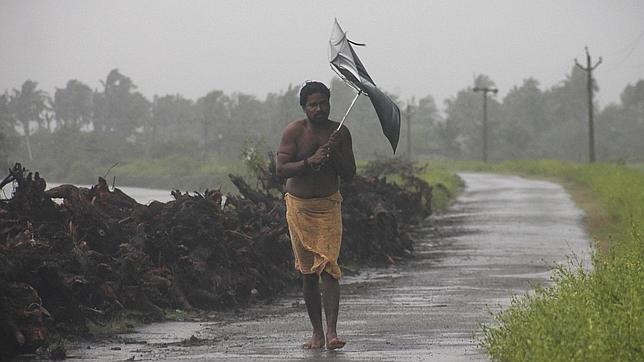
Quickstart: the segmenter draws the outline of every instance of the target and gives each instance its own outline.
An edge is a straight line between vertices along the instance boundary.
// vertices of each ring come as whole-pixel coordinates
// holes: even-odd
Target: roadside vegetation
[[[432,186],[432,210],[439,212],[443,211],[448,208],[458,195],[459,192],[463,189],[464,185],[463,181],[449,168],[443,165],[443,166],[427,164],[417,176],[422,179]]]
[[[542,178],[553,178],[565,186],[586,213],[586,222],[596,247],[591,272],[575,264],[560,266],[553,278],[553,285],[549,287],[537,287],[534,292],[514,298],[508,309],[494,316],[494,323],[483,326],[483,334],[480,343],[495,361],[627,361],[644,360],[644,267],[644,172],[628,166],[604,164],[583,165],[556,161],[509,161],[493,165],[472,163],[458,165],[459,168],[481,171],[508,172]]]
[[[409,179],[402,176],[406,175],[413,175],[431,186],[431,200],[429,200],[432,212],[441,212],[448,208],[455,199],[464,186],[463,181],[456,174],[451,164],[446,162],[420,162],[412,163],[403,158],[380,158],[370,162],[362,161],[357,161],[358,173],[368,177],[384,178],[400,186],[404,186],[409,183]]]
[[[160,159],[145,159],[141,158],[131,159],[125,163],[117,165],[109,174],[117,176],[116,185],[145,185],[150,188],[173,189],[178,189],[190,191],[218,188],[225,192],[237,192],[230,180],[229,174],[248,176],[248,171],[239,160],[236,162],[211,158],[207,160],[198,160],[185,156],[173,156]],[[111,182],[112,178],[108,176],[107,179]]]

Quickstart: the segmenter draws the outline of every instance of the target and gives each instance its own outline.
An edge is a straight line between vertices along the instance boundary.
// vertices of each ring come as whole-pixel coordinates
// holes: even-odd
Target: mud
[[[479,324],[491,321],[490,313],[508,306],[511,296],[524,293],[536,284],[548,284],[555,263],[566,263],[571,255],[579,262],[589,267],[590,241],[582,226],[583,215],[560,186],[549,182],[529,180],[517,177],[486,174],[462,173],[467,188],[447,213],[435,216],[416,231],[423,237],[415,246],[415,256],[411,261],[384,269],[364,269],[358,274],[343,278],[339,330],[340,335],[348,341],[347,347],[338,351],[306,351],[297,347],[309,336],[310,330],[302,298],[298,294],[287,295],[269,305],[256,305],[246,310],[219,315],[220,320],[208,322],[178,322],[147,325],[132,333],[108,341],[68,346],[68,354],[78,360],[228,360],[251,361],[275,360],[286,361],[478,361],[487,359],[485,353],[477,347],[476,338]]]

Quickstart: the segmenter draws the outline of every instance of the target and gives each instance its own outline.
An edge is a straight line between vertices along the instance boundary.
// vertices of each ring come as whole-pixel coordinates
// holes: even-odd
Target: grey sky
[[[307,1],[299,0],[277,1],[111,1],[69,0],[45,1],[0,0],[0,91],[18,88],[27,78],[39,82],[40,87],[51,94],[71,79],[77,79],[95,88],[113,67],[132,79],[145,96],[180,93],[193,100],[214,89],[251,94],[263,99],[268,92],[281,92],[290,84],[298,85],[305,79],[329,81],[334,75],[328,65],[328,39],[335,16],[351,39],[368,45],[356,50],[379,87],[404,99],[432,94],[442,109],[444,99],[455,95],[457,91],[471,85],[475,74],[484,74],[496,81],[501,96],[528,77],[535,77],[545,89],[562,80],[574,64],[574,58],[585,61],[584,46],[588,46],[593,59],[603,56],[604,63],[594,72],[601,88],[597,98],[602,105],[617,101],[624,87],[644,77],[644,1],[607,0],[533,1],[504,0],[468,1]]]

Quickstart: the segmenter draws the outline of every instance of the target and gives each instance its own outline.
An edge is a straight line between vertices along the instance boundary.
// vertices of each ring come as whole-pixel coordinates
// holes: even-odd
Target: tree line
[[[283,92],[269,93],[263,101],[252,95],[214,90],[194,101],[179,94],[158,96],[149,99],[139,92],[133,81],[117,69],[112,69],[96,90],[76,79],[69,80],[64,88],[56,88],[53,96],[38,88],[37,82],[28,79],[18,88],[0,95],[0,164],[5,170],[10,162],[29,161],[77,171],[89,164],[109,165],[133,157],[160,158],[182,155],[199,159],[236,159],[248,141],[274,150],[287,123],[303,116],[298,100],[299,86],[289,85]],[[586,81],[582,71],[574,67],[565,78],[549,89],[542,89],[538,81],[531,77],[509,90],[501,100],[492,95],[488,100],[488,151],[490,160],[551,158],[579,162],[587,161],[587,128]],[[402,110],[402,129],[398,155],[418,159],[432,157],[455,159],[482,159],[482,96],[473,91],[473,87],[495,87],[494,81],[486,75],[479,75],[471,86],[467,86],[445,101],[444,110],[440,111],[431,95],[405,102],[390,94]],[[640,162],[644,154],[644,143],[639,140],[644,133],[644,80],[639,80],[622,91],[620,102],[596,110],[596,145],[598,161],[619,162]],[[360,97],[346,123],[352,131],[357,156],[362,159],[392,155],[389,145],[381,133],[376,114],[366,97]],[[340,119],[354,96],[354,91],[336,78],[329,82],[332,90],[332,117]]]

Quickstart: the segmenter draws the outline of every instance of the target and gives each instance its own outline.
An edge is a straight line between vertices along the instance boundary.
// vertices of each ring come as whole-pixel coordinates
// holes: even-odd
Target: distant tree
[[[488,76],[484,74],[480,74],[475,77],[474,82],[474,87],[485,88],[496,88],[496,85],[494,81]]]
[[[554,158],[579,162],[586,161],[588,157],[588,135],[586,73],[574,66],[570,74],[562,82],[543,93],[546,112],[543,122],[542,141],[540,145],[543,157]],[[599,89],[595,84],[595,90]]]
[[[531,77],[524,80],[520,87],[514,86],[503,99],[501,123],[498,129],[499,138],[498,157],[502,159],[531,158],[542,157],[538,145],[541,140],[541,136],[548,127],[545,123],[546,112],[543,92],[539,88],[539,82]]]
[[[265,120],[262,104],[255,96],[240,93],[236,93],[231,96],[229,101],[230,121],[229,125],[225,128],[226,132],[222,140],[225,148],[237,156],[242,150],[242,145],[247,141],[257,142],[264,139],[265,134],[262,124]]]
[[[620,97],[622,105],[625,109],[630,109],[640,121],[644,122],[644,80],[638,80],[634,85],[628,84],[625,88]]]
[[[480,158],[481,142],[480,143],[481,128],[479,119],[482,109],[480,95],[474,93],[471,88],[467,88],[459,91],[455,97],[450,98],[445,101],[445,107],[446,118],[445,123],[441,129],[441,136],[444,141],[446,156],[450,158]]]
[[[600,160],[605,161],[634,161],[639,158],[636,149],[640,148],[642,131],[637,129],[639,128],[621,104],[612,103],[607,106],[598,114],[596,132],[597,137],[596,150]]]
[[[456,96],[445,101],[446,107],[446,119],[441,128],[441,135],[445,144],[446,156],[452,158],[481,159],[483,150],[483,105],[482,94],[474,92],[472,86],[458,92]],[[498,153],[499,143],[497,137],[500,114],[500,104],[496,101],[493,93],[488,93],[488,151],[492,159]],[[474,81],[475,87],[496,87],[494,82],[487,75],[478,75]]]
[[[285,92],[277,93],[269,93],[266,98],[263,104],[263,120],[266,121],[258,126],[265,137],[267,145],[272,149],[276,149],[281,137],[282,131],[288,123],[304,116],[303,112],[299,104],[299,88],[290,84]]]
[[[196,109],[197,117],[200,121],[201,125],[202,144],[204,155],[213,151],[217,154],[221,154],[227,151],[224,147],[224,138],[228,132],[227,130],[230,123],[231,116],[229,106],[230,98],[218,89],[210,92],[205,96],[198,99],[196,103]]]
[[[83,126],[90,124],[92,120],[93,102],[93,96],[91,88],[77,80],[73,79],[68,81],[65,88],[57,88],[54,95],[53,108],[56,120],[60,126],[70,128],[79,129]]]
[[[16,145],[15,139],[16,139],[15,129],[14,131],[15,122],[11,114],[9,107],[10,98],[9,94],[5,93],[0,96],[0,171],[4,172],[9,168],[8,155]]]
[[[14,89],[13,93],[9,100],[8,104],[9,112],[14,120],[22,127],[23,135],[25,139],[29,160],[33,160],[30,138],[31,132],[31,125],[35,124],[37,128],[44,120],[44,113],[46,110],[47,95],[44,91],[37,89],[37,83],[28,79],[23,84],[20,90]]]
[[[168,95],[160,97],[155,95],[152,104],[152,114],[150,122],[147,126],[151,138],[150,143],[153,148],[158,144],[166,144],[175,140],[199,140],[199,131],[197,128],[194,105],[192,101],[179,95]]]
[[[434,99],[430,94],[418,100],[418,104],[413,104],[411,108],[412,112],[411,116],[412,130],[412,148],[413,154],[429,156],[438,154],[439,150],[442,146],[442,141],[440,137],[440,125],[443,121]],[[406,111],[406,107],[402,110]]]
[[[6,92],[0,95],[0,129],[5,130],[14,127],[16,122],[11,112],[10,108],[11,96]]]
[[[604,108],[598,117],[597,128],[597,147],[598,155],[603,159],[608,161],[635,162],[644,160],[644,143],[641,139],[644,134],[644,80],[640,80],[633,85],[627,85],[621,95],[621,104],[611,104]]]
[[[289,84],[288,88],[282,93],[278,95],[273,95],[276,99],[278,113],[276,117],[284,126],[290,122],[298,118],[303,117],[303,112],[299,102],[299,96],[300,88]],[[267,101],[271,95],[269,94]]]
[[[117,69],[113,69],[108,75],[105,81],[101,81],[103,88],[103,92],[94,92],[94,101],[95,129],[100,132],[109,133],[120,138],[127,139],[134,136],[134,131],[143,126],[147,121],[150,114],[150,102],[140,93],[135,91],[136,87],[132,82],[130,78],[123,75]]]

